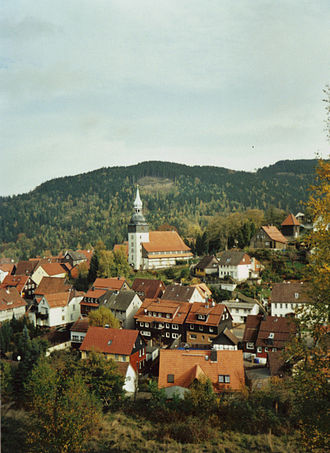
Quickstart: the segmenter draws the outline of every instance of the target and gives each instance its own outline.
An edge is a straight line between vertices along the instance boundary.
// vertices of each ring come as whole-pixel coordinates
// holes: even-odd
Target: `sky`
[[[211,165],[249,171],[286,159],[312,159],[318,154],[326,158],[329,149],[325,129],[326,116],[323,90],[330,81],[330,4],[327,0],[58,0],[1,0],[0,8],[0,195],[23,193],[52,178],[87,172],[101,167],[129,165],[148,160],[172,161],[192,165]]]

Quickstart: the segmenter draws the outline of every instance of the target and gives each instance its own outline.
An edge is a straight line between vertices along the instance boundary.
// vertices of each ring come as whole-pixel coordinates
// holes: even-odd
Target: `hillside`
[[[308,198],[307,188],[313,183],[316,160],[296,160],[294,161],[282,161],[253,173],[208,166],[190,166],[173,163],[152,161],[126,167],[110,167],[75,176],[54,179],[42,184],[32,191],[21,195],[0,198],[0,231],[1,255],[21,258],[38,254],[46,250],[56,253],[65,248],[86,247],[101,238],[109,247],[126,239],[127,224],[130,218],[137,182],[141,187],[141,194],[144,204],[144,212],[151,227],[156,228],[165,222],[177,227],[181,234],[186,235],[188,223],[198,224],[205,228],[208,218],[217,213],[237,211],[253,208],[265,210],[272,206],[294,212],[303,209],[303,204]]]

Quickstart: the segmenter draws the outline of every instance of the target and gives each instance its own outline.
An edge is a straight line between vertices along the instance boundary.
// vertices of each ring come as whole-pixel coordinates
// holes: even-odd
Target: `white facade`
[[[233,278],[234,280],[239,281],[243,281],[248,279],[249,278],[250,268],[250,264],[240,264],[236,266],[228,265],[219,265],[219,278],[224,278],[225,276],[229,276]]]
[[[10,305],[8,305],[8,309],[4,310],[0,310],[0,323],[6,320],[11,320],[14,315],[16,319],[20,318],[25,315],[26,309],[26,307],[24,306],[14,308],[10,308]]]
[[[8,271],[3,271],[5,270],[0,269],[0,283],[2,283],[5,278],[9,273]]]
[[[33,274],[31,278],[37,285],[37,287],[40,283],[43,277],[49,277],[49,276],[42,266],[39,266],[35,272]],[[66,276],[66,273],[63,269],[63,272],[56,275],[51,275],[51,277],[53,277],[62,278]]]
[[[253,303],[237,301],[223,301],[223,303],[228,309],[233,319],[233,323],[238,324],[246,322],[246,317],[249,315],[257,315],[259,312],[259,306],[257,303]]]
[[[302,308],[303,303],[283,303],[275,302],[277,303],[272,302],[271,305],[271,316],[284,317],[288,315],[289,314],[295,313],[296,310]]]
[[[142,260],[142,242],[149,242],[149,235],[148,226],[142,214],[142,202],[140,198],[139,190],[137,187],[136,197],[134,203],[134,209],[135,213],[133,215],[129,226],[128,239],[128,261],[131,266],[136,270],[140,269],[143,265]]]
[[[131,364],[129,364],[127,370],[125,378],[125,382],[123,388],[123,390],[127,393],[134,394],[137,389],[137,384],[138,378],[136,373],[134,369]]]
[[[77,297],[73,297],[67,305],[63,306],[50,306],[47,301],[47,299],[44,295],[38,305],[38,315],[45,315],[41,317],[37,316],[36,323],[40,326],[54,327],[64,325],[75,322],[80,316],[80,303],[83,298],[82,296]]]

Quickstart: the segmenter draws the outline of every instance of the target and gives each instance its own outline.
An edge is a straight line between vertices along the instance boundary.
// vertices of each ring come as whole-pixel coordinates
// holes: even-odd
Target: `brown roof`
[[[145,298],[151,298],[151,299],[159,297],[164,293],[165,287],[164,283],[160,280],[146,279],[140,278],[136,278],[133,283],[132,288],[132,290],[139,294],[143,293]]]
[[[38,287],[36,288],[35,293],[37,295],[49,294],[54,293],[68,291],[71,289],[71,285],[67,284],[64,277],[63,278],[59,277],[43,277]]]
[[[44,294],[43,296],[47,301],[48,305],[52,308],[59,307],[63,307],[67,305],[69,303],[70,299],[70,293],[68,292],[59,292],[61,293]]]
[[[300,224],[300,223],[295,216],[291,213],[287,216],[287,217],[282,223],[281,225],[284,226],[299,226]]]
[[[140,321],[145,322],[163,322],[179,324],[183,324],[189,311],[191,304],[160,299],[156,301],[152,300],[145,300],[135,315],[134,318]],[[166,316],[155,316],[149,315],[149,311],[151,313],[170,314],[172,318],[166,318]]]
[[[268,352],[268,366],[270,371],[270,375],[273,376],[279,376],[283,374],[283,373],[282,369],[285,364],[285,360],[282,356],[282,351],[277,351],[273,352]]]
[[[217,267],[219,263],[218,262],[217,258],[213,255],[209,256],[204,256],[195,267],[197,269],[201,269],[212,268]]]
[[[206,298],[207,297],[212,296],[212,292],[205,283],[199,283],[197,284],[189,285],[196,288],[198,288],[197,289],[201,295],[201,296]]]
[[[162,297],[162,299],[177,301],[187,302],[190,301],[193,295],[196,290],[196,288],[192,286],[185,286],[177,284],[172,284],[168,286],[167,286],[165,291]]]
[[[6,289],[1,288],[0,291],[0,311],[9,310],[28,305],[20,295],[17,289],[13,287],[11,287]]]
[[[296,330],[294,320],[291,318],[270,316],[266,316],[266,318],[261,321],[258,335],[256,343],[256,346],[269,346],[279,348],[284,348],[285,345],[290,339]],[[273,334],[273,338],[270,338],[270,334]]]
[[[29,275],[12,275],[8,274],[3,281],[1,287],[3,288],[12,287],[16,287],[19,293],[21,293],[22,292],[30,277]]]
[[[290,282],[285,283],[274,283],[272,287],[271,298],[271,303],[299,303],[310,302],[311,300],[308,294],[309,290],[309,286],[301,282],[296,283]]]
[[[251,260],[249,256],[244,251],[236,250],[229,250],[223,252],[218,259],[220,265],[234,266],[251,264]]]
[[[93,255],[94,250],[77,250],[78,254],[79,252],[80,254],[85,256],[88,262],[90,262]]]
[[[216,355],[217,361],[211,361],[211,351],[181,350],[167,350],[161,349],[160,352],[159,378],[158,383],[159,388],[164,388],[174,386],[179,386],[187,388],[192,384],[194,380],[204,376],[208,377],[211,381],[215,392],[218,393],[225,390],[241,390],[245,383],[244,379],[243,358],[242,351],[216,351]],[[226,384],[219,383],[218,375],[223,375],[230,376],[230,383]],[[174,383],[168,383],[166,377],[170,374],[174,374]]]
[[[97,352],[112,354],[130,355],[131,354],[139,332],[136,330],[96,327],[90,326],[80,348],[81,351],[90,351],[94,350]]]
[[[16,275],[32,275],[33,272],[38,265],[40,259],[37,259],[33,261],[19,261],[16,266],[15,276]]]
[[[84,296],[85,298],[89,298],[98,299],[102,296],[107,292],[107,289],[98,289],[94,290],[90,289],[92,290],[87,291],[85,295]]]
[[[196,302],[191,304],[191,308],[188,315],[186,319],[186,323],[200,324],[202,325],[217,326],[220,324],[222,316],[226,307],[222,304],[218,304],[214,306],[210,306],[209,304],[199,303],[201,302]],[[197,315],[206,315],[206,320],[199,320]]]
[[[248,315],[246,321],[243,339],[243,342],[256,342],[258,335],[260,324],[262,320],[263,315]]]
[[[3,263],[1,264],[0,265],[0,270],[4,272],[8,272],[10,275],[14,267],[14,264],[12,263]]]
[[[180,251],[191,252],[190,248],[186,245],[182,239],[176,231],[150,231],[149,234],[149,242],[142,243],[144,249],[148,252],[155,252],[176,251]]]
[[[97,278],[94,282],[92,286],[93,288],[98,289],[102,289],[119,290],[121,289],[123,285],[126,281],[124,277],[119,277],[115,278]]]
[[[87,331],[89,327],[89,318],[87,317],[80,317],[72,326],[70,329],[72,331],[83,332],[87,332]]]
[[[59,263],[55,262],[45,262],[47,263],[43,263],[38,267],[42,267],[42,269],[49,275],[47,276],[52,276],[66,273],[66,271],[63,266]]]
[[[126,377],[128,366],[129,368],[129,362],[118,362],[116,363],[118,370],[118,371],[121,376]]]
[[[269,237],[271,240],[282,243],[287,243],[287,240],[278,229],[276,226],[263,226],[261,227]]]

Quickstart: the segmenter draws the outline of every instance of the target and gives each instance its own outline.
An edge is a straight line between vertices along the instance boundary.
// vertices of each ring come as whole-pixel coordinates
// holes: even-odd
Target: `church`
[[[134,212],[128,226],[128,263],[136,270],[145,269],[157,269],[175,266],[178,261],[188,260],[194,256],[191,251],[176,231],[149,231],[149,227],[142,213],[142,203],[138,187],[134,204]]]

